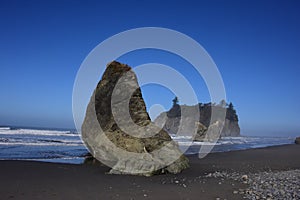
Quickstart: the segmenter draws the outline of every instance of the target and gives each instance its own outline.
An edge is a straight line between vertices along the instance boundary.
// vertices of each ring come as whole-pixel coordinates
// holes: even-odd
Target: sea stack
[[[189,105],[178,105],[176,101],[170,110],[166,112],[162,113],[155,119],[155,123],[163,126],[168,133],[177,135],[178,133],[182,117],[181,115],[182,109],[189,113],[190,116],[194,116],[199,115],[198,119],[196,123],[194,123],[194,118],[186,122],[183,129],[188,133],[193,131],[196,126],[196,133],[194,139],[195,141],[199,141],[214,140],[220,137],[236,137],[240,136],[240,128],[238,122],[238,116],[231,103],[227,108],[226,106],[210,103],[204,104],[200,103],[195,105],[187,106]],[[212,120],[212,110],[216,114]],[[225,115],[220,115],[220,113],[225,113]],[[196,113],[197,109],[199,110],[199,113]]]
[[[146,110],[146,106],[134,72],[128,65],[113,61],[107,65],[106,69],[92,96],[88,105],[84,122],[82,126],[82,139],[93,156],[98,160],[111,168],[110,173],[119,174],[143,175],[148,176],[161,173],[171,173],[176,174],[188,167],[188,160],[179,149],[177,143],[174,142],[166,131],[158,127],[152,123]]]

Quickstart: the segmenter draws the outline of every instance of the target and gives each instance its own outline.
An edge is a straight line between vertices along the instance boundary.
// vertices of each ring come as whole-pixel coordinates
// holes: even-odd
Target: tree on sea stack
[[[92,155],[98,160],[111,168],[110,173],[117,174],[126,174],[150,176],[154,174],[165,173],[171,173],[176,174],[188,167],[188,160],[179,149],[177,143],[174,142],[166,131],[158,127],[151,121],[146,109],[145,103],[135,74],[129,66],[115,61],[108,64],[106,69],[91,98],[86,111],[86,115],[82,127],[82,139]]]
[[[226,106],[226,101],[223,99],[222,99],[219,104],[219,106],[223,107],[224,109]]]
[[[234,107],[231,101],[228,106],[229,111],[230,110],[234,110]]]
[[[179,102],[177,95],[172,101],[173,102],[173,106],[178,105],[178,101]]]

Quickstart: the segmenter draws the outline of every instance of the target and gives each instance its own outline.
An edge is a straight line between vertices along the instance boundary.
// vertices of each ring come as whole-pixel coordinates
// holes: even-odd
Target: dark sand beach
[[[244,194],[241,191],[249,186],[244,180],[244,183],[239,176],[265,172],[273,173],[283,171],[300,169],[300,145],[285,145],[272,147],[210,154],[206,157],[200,160],[197,156],[189,156],[190,162],[190,168],[177,175],[171,175],[171,174],[148,177],[105,174],[109,169],[103,166],[90,165],[84,164],[80,165],[68,164],[47,163],[30,161],[0,161],[0,199],[157,199],[242,199]],[[236,175],[237,179],[215,176],[216,172]]]

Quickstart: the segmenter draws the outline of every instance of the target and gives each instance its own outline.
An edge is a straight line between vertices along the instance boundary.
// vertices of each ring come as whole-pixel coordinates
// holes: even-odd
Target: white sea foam
[[[77,142],[79,143],[71,143],[67,142],[69,143],[52,142],[27,142],[18,141],[14,142],[0,142],[0,145],[4,145],[9,146],[9,145],[16,146],[14,145],[20,146],[18,145],[29,146],[83,146],[83,143]]]
[[[52,136],[79,136],[79,134],[73,133],[69,132],[71,131],[67,131],[49,130],[45,130],[27,129],[0,129],[0,134],[6,134],[25,135],[35,135]]]
[[[32,159],[36,160],[40,159],[46,161],[74,163],[81,163],[83,158],[82,156],[87,152],[86,148],[80,138],[80,134],[74,133],[70,131],[56,130],[40,130],[23,128],[21,129],[17,129],[6,127],[0,127],[0,159]],[[278,145],[294,143],[294,138],[255,137],[224,137],[215,142],[217,143],[193,141],[192,136],[181,136],[171,135],[171,138],[178,143],[180,149],[186,154],[197,154],[203,146],[216,145],[211,152],[219,152],[255,148]]]
[[[192,138],[192,136],[181,136],[171,135],[171,138],[174,140],[191,140]]]
[[[205,142],[201,142],[195,141],[193,142],[179,142],[177,143],[181,146],[185,146],[200,145],[198,146],[206,145],[210,145],[208,146],[213,145],[222,145],[219,143]]]
[[[254,148],[260,147],[262,145],[266,146],[271,145],[289,143],[294,139],[289,138],[279,137],[280,138],[268,137],[249,137],[245,136],[237,137],[223,137],[218,140],[215,144],[211,142],[206,142],[192,141],[192,137],[190,136],[179,136],[171,135],[172,139],[182,146],[201,145],[250,145],[251,143],[251,147]]]

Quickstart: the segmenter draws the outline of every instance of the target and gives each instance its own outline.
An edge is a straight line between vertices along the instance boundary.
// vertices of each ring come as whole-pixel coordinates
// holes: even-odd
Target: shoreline
[[[81,156],[83,157],[65,158],[46,158],[34,159],[36,158],[28,159],[24,158],[18,159],[4,159],[0,158],[0,162],[3,161],[20,161],[37,162],[50,163],[65,164],[82,165],[84,164],[85,156]],[[205,156],[204,158],[209,155],[209,154],[224,153],[235,152],[251,150],[258,149],[265,149],[274,147],[287,146],[292,145],[295,143],[291,143],[289,144],[279,144],[267,146],[253,148],[237,149],[230,150],[224,151],[212,151]],[[187,157],[198,157],[199,154],[197,153],[192,153],[188,154],[183,154]],[[81,162],[67,162],[68,159],[69,160],[74,160],[72,159],[77,159],[84,160]],[[66,162],[54,161],[50,161],[53,160],[61,160],[59,159],[66,161]],[[203,158],[199,158],[202,159],[204,159]]]
[[[104,166],[83,164],[67,164],[35,161],[3,160],[0,161],[0,174],[1,178],[0,187],[0,193],[1,199],[101,199],[219,199],[241,199],[245,196],[245,192],[250,186],[251,177],[260,173],[272,173],[290,171],[300,169],[300,145],[291,144],[226,152],[217,152],[209,154],[204,159],[199,159],[197,155],[188,155],[190,162],[190,168],[177,175],[167,174],[148,177],[125,175],[113,175],[107,174],[109,168]],[[246,184],[242,178],[243,174],[249,176],[249,180]]]
[[[292,144],[279,144],[267,146],[253,148],[237,149],[230,150],[226,151],[212,151],[208,154],[207,155],[211,154],[220,153],[224,153],[235,152],[244,151],[258,149],[265,149],[274,147],[278,147],[285,146],[294,145],[294,143],[290,143]],[[198,156],[198,153],[193,153],[195,154],[184,154],[185,156],[190,157]]]

